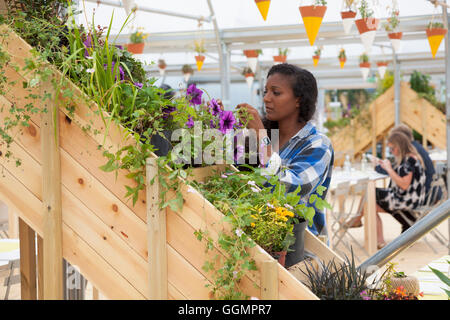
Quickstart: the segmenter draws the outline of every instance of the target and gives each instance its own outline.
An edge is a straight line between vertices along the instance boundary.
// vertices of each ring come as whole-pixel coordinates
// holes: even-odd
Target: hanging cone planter
[[[313,63],[315,68],[317,66],[320,59],[320,56],[316,55],[315,55],[311,58],[313,58]]]
[[[401,50],[401,41],[403,34],[403,32],[396,32],[394,33],[388,33],[388,36],[391,42],[393,48],[396,53],[399,53]]]
[[[145,44],[144,42],[140,43],[131,43],[127,44],[127,49],[130,53],[137,54],[142,54],[144,50]]]
[[[434,59],[441,43],[447,32],[447,29],[443,28],[431,28],[433,29],[428,28],[426,31],[427,36],[432,54],[432,55]]]
[[[249,88],[250,89],[251,89],[254,79],[254,74],[252,73],[246,73],[245,76],[247,84]]]
[[[248,65],[255,74],[256,71],[258,59],[258,56],[259,54],[257,50],[244,50],[244,54],[247,58]]]
[[[321,24],[327,8],[327,6],[320,6],[313,5],[309,6],[300,6],[299,8],[305,28],[311,46],[314,45],[316,37],[317,37]]]
[[[201,55],[197,55],[199,56],[195,56],[197,67],[198,71],[201,71],[205,58],[205,56]]]
[[[346,58],[339,58],[340,66],[341,69],[343,69],[346,62]]]
[[[362,62],[361,64],[360,62],[360,66],[359,64],[363,77],[364,81],[366,81],[367,78],[370,70],[370,62]]]
[[[355,20],[356,15],[357,13],[353,11],[344,11],[342,12],[341,13],[342,20],[343,22],[344,30],[345,34],[349,34],[351,30],[351,28]]]
[[[164,60],[165,59],[159,59],[158,62],[158,68],[161,76],[164,76],[165,74],[166,69],[167,65]]]
[[[360,34],[361,39],[365,48],[365,51],[369,54],[371,50],[372,45],[374,41],[379,22],[379,19],[373,18],[374,17],[370,17],[368,18],[367,18],[355,20],[355,23],[357,27]]]
[[[122,3],[127,15],[128,16],[136,6],[135,1],[133,0],[122,0]]]
[[[272,0],[255,0],[255,2],[262,16],[264,21],[266,21],[270,5],[271,1]]]
[[[287,56],[283,55],[279,55],[277,56],[273,56],[274,63],[275,65],[279,64],[286,63],[287,59]]]
[[[385,75],[387,69],[388,63],[389,62],[377,62],[378,72],[381,79],[383,79]]]

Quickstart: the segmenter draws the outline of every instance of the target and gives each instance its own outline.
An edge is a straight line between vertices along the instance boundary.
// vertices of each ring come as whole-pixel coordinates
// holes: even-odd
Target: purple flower
[[[169,118],[169,117],[171,113],[176,111],[176,107],[172,106],[164,106],[162,110],[163,114],[163,119],[165,119]]]
[[[212,115],[215,116],[220,114],[221,112],[222,114],[222,110],[220,106],[215,99],[212,99],[209,104],[208,106]]]
[[[142,89],[143,85],[143,84],[138,82],[134,82],[134,84],[137,88]]]
[[[216,128],[216,126],[214,122],[215,121],[211,119],[210,122],[210,128]]]
[[[123,69],[119,64],[119,68],[120,80],[124,80],[125,76],[125,74]],[[113,60],[112,64],[111,73],[115,72],[114,71],[115,63]],[[107,65],[107,64],[104,64],[104,68],[106,71]],[[117,81],[117,76],[115,76],[115,81]]]
[[[192,128],[194,126],[194,122],[193,118],[189,115],[188,118],[188,122],[187,120],[186,125],[188,128]]]
[[[123,50],[123,46],[121,45],[115,45],[115,47],[121,50]]]
[[[85,41],[83,41],[84,46],[86,47],[84,56],[86,57],[90,56],[89,55],[87,48],[91,48],[93,47],[92,42],[92,38],[90,34],[88,35],[87,36]]]
[[[202,102],[201,98],[203,93],[203,91],[199,89],[197,89],[195,84],[192,84],[188,87],[187,92],[187,96],[191,97],[189,101],[190,105],[200,105]]]
[[[233,126],[236,121],[236,120],[232,112],[233,111],[223,111],[220,115],[219,130],[224,134],[226,134],[227,130],[229,130],[233,129]]]

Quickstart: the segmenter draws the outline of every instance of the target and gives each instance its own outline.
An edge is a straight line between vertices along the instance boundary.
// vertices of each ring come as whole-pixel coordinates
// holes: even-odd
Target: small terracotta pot
[[[257,58],[259,54],[258,53],[256,50],[244,50],[244,55],[248,58]]]
[[[135,54],[142,54],[144,50],[145,44],[144,42],[140,43],[131,43],[127,44],[127,50],[132,53]]]
[[[274,258],[276,258],[280,264],[284,267],[285,265],[287,251],[281,251],[279,252],[274,252],[273,254]]]
[[[277,56],[273,56],[274,62],[285,63],[287,60],[287,56],[283,55],[279,55]]]
[[[447,29],[443,28],[434,28],[430,29],[427,29],[426,31],[427,37],[438,35],[441,35],[445,36],[447,32]]]
[[[388,33],[388,37],[391,39],[400,39],[398,40],[402,39],[403,32],[398,32],[394,33]]]
[[[319,17],[323,18],[327,9],[327,6],[321,6],[311,5],[309,6],[300,6],[299,9],[302,17]]]
[[[370,68],[371,65],[370,62],[363,62],[359,64],[360,68]]]
[[[254,77],[254,74],[252,73],[246,73],[245,76],[245,78],[252,77]]]
[[[360,34],[370,31],[373,31],[377,29],[379,23],[379,19],[373,18],[366,18],[362,19],[354,20]]]
[[[341,16],[343,20],[344,19],[355,18],[357,13],[353,11],[345,11],[341,12]]]
[[[377,65],[378,67],[385,66],[387,67],[388,66],[388,62],[377,62]]]
[[[205,59],[205,56],[201,55],[197,55],[199,56],[195,56],[196,61],[202,61],[202,63]]]

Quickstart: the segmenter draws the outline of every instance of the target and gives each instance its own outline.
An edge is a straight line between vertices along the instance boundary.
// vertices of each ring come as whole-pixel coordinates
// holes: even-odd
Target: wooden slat
[[[261,268],[261,300],[278,300],[279,296],[278,281],[278,269],[277,262],[273,260],[262,261]]]
[[[21,292],[21,300],[37,300],[36,268],[35,236],[34,230],[29,226],[21,219],[19,217],[20,261]]]
[[[43,300],[44,298],[44,285],[43,278],[44,274],[43,263],[44,263],[43,256],[43,239],[41,236],[37,235],[37,264],[38,284],[38,300]]]

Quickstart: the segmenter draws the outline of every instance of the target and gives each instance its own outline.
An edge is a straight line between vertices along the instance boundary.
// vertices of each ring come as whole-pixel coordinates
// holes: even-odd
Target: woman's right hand
[[[240,110],[244,110],[250,115],[247,126],[248,129],[252,129],[257,130],[264,129],[264,126],[258,111],[253,107],[250,105],[246,103],[242,103],[237,106],[236,109]],[[244,122],[245,118],[244,120],[242,116],[241,121],[242,122]]]

